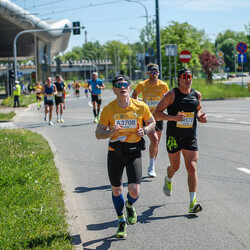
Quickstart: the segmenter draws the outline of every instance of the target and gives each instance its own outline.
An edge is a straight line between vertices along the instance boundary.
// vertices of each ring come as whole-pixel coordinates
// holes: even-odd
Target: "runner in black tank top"
[[[167,149],[170,161],[170,165],[167,169],[167,174],[165,177],[164,182],[163,191],[166,196],[172,196],[172,186],[174,174],[178,171],[181,162],[180,157],[182,152],[185,161],[185,165],[188,173],[188,183],[190,195],[190,200],[189,213],[196,213],[202,210],[201,204],[197,202],[196,196],[197,184],[197,177],[196,164],[198,160],[198,148],[196,136],[196,129],[197,123],[196,118],[199,122],[206,123],[207,119],[205,113],[202,113],[201,102],[201,93],[191,88],[192,82],[192,72],[188,69],[181,69],[178,74],[178,87],[171,90],[165,95],[154,111],[154,118],[168,121],[167,130]],[[167,109],[167,114],[163,112]]]

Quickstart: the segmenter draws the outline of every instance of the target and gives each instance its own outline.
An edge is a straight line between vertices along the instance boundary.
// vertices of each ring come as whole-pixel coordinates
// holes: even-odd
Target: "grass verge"
[[[67,231],[67,225],[65,215],[65,208],[63,198],[64,194],[59,181],[59,175],[54,163],[53,154],[49,148],[48,142],[39,134],[26,130],[19,129],[17,130],[0,130],[0,198],[0,222],[0,249],[28,249],[32,248],[39,249],[72,249],[70,242],[70,237]]]
[[[19,97],[20,106],[23,107],[27,107],[31,104],[36,102],[36,94],[31,94],[27,95],[23,94]],[[2,101],[1,105],[11,107],[13,107],[14,103],[14,97],[8,96],[10,97],[8,97]]]
[[[15,112],[10,112],[8,113],[0,113],[0,121],[8,121],[12,119],[15,115]]]

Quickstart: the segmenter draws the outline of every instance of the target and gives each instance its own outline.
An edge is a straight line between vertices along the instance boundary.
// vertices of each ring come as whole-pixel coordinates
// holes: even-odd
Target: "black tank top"
[[[196,129],[197,123],[196,119],[197,113],[197,108],[199,104],[199,101],[198,96],[195,90],[191,88],[191,92],[188,94],[183,94],[178,88],[174,88],[175,96],[174,102],[167,108],[168,114],[174,116],[178,114],[178,112],[185,112],[187,116],[183,121],[184,122],[168,121],[167,126],[167,135],[170,136],[181,137],[183,138],[196,137]]]

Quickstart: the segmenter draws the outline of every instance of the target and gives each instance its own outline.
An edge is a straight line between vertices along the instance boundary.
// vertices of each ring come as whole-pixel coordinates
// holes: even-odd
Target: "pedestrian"
[[[46,84],[43,85],[42,90],[43,95],[44,93],[44,97],[45,115],[44,120],[47,121],[48,113],[49,115],[49,125],[54,125],[52,121],[52,117],[54,101],[54,97],[57,93],[57,89],[55,85],[55,84],[50,83],[52,82],[51,77],[47,77]]]
[[[99,122],[96,129],[96,135],[97,139],[105,139],[109,138],[108,165],[108,172],[109,178],[112,188],[112,199],[118,218],[118,228],[116,234],[118,238],[126,237],[126,228],[127,226],[124,213],[123,212],[124,206],[126,207],[128,224],[134,225],[137,221],[137,216],[134,205],[139,196],[142,171],[141,150],[145,150],[145,142],[143,137],[147,132],[145,131],[151,132],[155,126],[155,121],[147,105],[143,102],[130,98],[129,93],[131,89],[129,77],[123,75],[119,75],[112,80],[113,86],[113,90],[116,95],[116,99],[103,108]],[[126,169],[128,184],[127,200],[125,203],[122,191],[122,176],[125,167]],[[143,120],[145,121],[146,125],[143,130],[142,125]]]
[[[54,86],[55,85],[57,90],[57,94],[55,96],[56,109],[57,119],[58,124],[59,122],[63,123],[64,122],[63,117],[63,111],[64,99],[64,95],[63,95],[66,91],[66,89],[63,80],[62,82],[62,77],[59,75],[57,75],[56,78],[56,82],[54,82]]]
[[[170,90],[167,84],[159,79],[158,80],[159,72],[159,66],[153,63],[149,63],[147,73],[149,78],[145,81],[139,82],[132,94],[132,98],[137,99],[138,95],[142,92],[142,98],[145,103],[149,106],[151,112],[153,113],[153,111],[164,95],[166,93]],[[149,151],[149,156],[148,177],[156,177],[155,166],[155,161],[157,157],[158,151],[158,146],[161,138],[163,127],[163,121],[156,118],[156,125],[155,130],[148,134],[150,142]]]
[[[13,108],[14,107],[15,109],[16,105],[18,107],[20,107],[19,96],[20,98],[21,92],[21,87],[19,83],[21,83],[17,80],[15,80],[15,86],[13,88],[14,104]]]
[[[165,177],[164,182],[163,191],[166,196],[172,196],[172,191],[173,177],[180,167],[181,159],[180,161],[181,151],[184,158],[186,168],[188,175],[188,183],[190,198],[189,213],[196,213],[202,210],[201,204],[197,202],[196,194],[197,188],[197,179],[198,181],[196,166],[198,159],[198,147],[196,135],[197,120],[202,123],[206,123],[207,119],[206,114],[202,112],[202,108],[201,103],[202,97],[201,93],[191,88],[192,82],[192,73],[189,69],[185,68],[178,71],[178,87],[171,89],[163,98],[157,106],[154,112],[154,118],[162,120],[167,120],[167,133],[166,142],[170,165],[167,169],[167,174]],[[167,114],[164,112],[167,108]]]
[[[41,87],[39,80],[36,84],[36,94],[37,108],[39,110],[41,106],[41,102],[42,92],[42,85]]]
[[[85,95],[87,99],[88,97],[88,87],[87,86],[83,87],[85,88]]]
[[[94,120],[95,123],[98,123],[99,119],[100,110],[102,101],[102,97],[101,90],[105,90],[105,86],[102,80],[98,78],[98,74],[97,72],[93,72],[92,75],[92,79],[88,81],[88,88],[91,93],[91,98],[93,106]],[[91,90],[90,88],[91,85]]]

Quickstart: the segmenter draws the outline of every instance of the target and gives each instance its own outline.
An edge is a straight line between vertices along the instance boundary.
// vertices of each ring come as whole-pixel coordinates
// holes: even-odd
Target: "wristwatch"
[[[143,128],[145,136],[146,134],[147,136],[148,130],[144,128]]]

